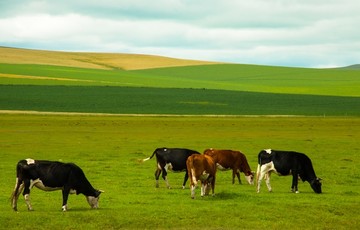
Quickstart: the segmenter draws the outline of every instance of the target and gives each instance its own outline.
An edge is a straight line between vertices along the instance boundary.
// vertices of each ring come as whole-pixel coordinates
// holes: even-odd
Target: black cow
[[[30,191],[33,186],[45,191],[62,190],[62,195],[63,199],[62,210],[67,211],[67,202],[69,194],[84,194],[91,208],[98,208],[98,202],[101,191],[93,188],[80,167],[72,163],[65,163],[53,161],[27,159],[25,160],[20,160],[17,165],[16,170],[17,175],[15,187],[11,197],[12,207],[17,212],[17,201],[22,190],[25,201],[29,211],[33,210],[30,201]]]
[[[186,161],[189,156],[193,154],[200,154],[199,152],[192,150],[180,148],[157,148],[150,157],[142,160],[145,161],[150,160],[155,154],[157,161],[157,168],[155,172],[156,187],[159,187],[159,179],[160,173],[162,173],[162,177],[165,181],[168,188],[170,188],[167,178],[167,169],[177,172],[186,171],[183,184],[183,188],[185,188],[186,181],[188,180],[188,174],[187,170]]]
[[[303,181],[308,181],[315,193],[321,193],[321,179],[317,177],[313,168],[312,163],[309,157],[302,153],[291,151],[281,151],[275,150],[268,149],[260,151],[258,155],[257,182],[257,192],[259,192],[262,179],[265,177],[267,186],[270,193],[272,190],[270,183],[270,176],[271,172],[275,172],[279,175],[293,175],[292,186],[292,191],[298,194],[298,182],[299,178]]]

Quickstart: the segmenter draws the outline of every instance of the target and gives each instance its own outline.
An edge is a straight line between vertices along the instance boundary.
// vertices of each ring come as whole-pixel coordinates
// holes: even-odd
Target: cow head
[[[250,172],[246,174],[245,175],[246,180],[250,185],[254,185],[254,178],[255,172],[251,172],[253,171]]]
[[[322,185],[321,180],[320,178],[317,178],[315,179],[310,182],[310,184],[315,193],[322,193],[321,186]]]
[[[100,196],[100,195],[102,191],[98,190],[95,191],[95,196],[86,196],[87,201],[89,204],[91,208],[97,209],[98,207],[98,203]]]

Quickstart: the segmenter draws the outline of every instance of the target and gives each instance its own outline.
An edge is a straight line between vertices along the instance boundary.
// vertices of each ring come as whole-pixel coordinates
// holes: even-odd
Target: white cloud
[[[16,46],[28,48],[87,51],[146,53],[185,58],[259,64],[301,66],[339,66],[360,63],[359,49],[360,33],[356,28],[359,18],[360,2],[347,0],[343,1],[331,0],[327,1],[265,0],[244,1],[222,0],[195,1],[185,0],[159,0],[155,1],[139,0],[116,1],[112,0],[92,1],[68,1],[26,0],[22,1],[14,0],[10,3],[6,0],[0,2],[0,45]]]

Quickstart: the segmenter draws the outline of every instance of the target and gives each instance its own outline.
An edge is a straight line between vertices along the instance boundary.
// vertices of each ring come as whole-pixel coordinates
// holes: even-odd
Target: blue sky
[[[0,46],[53,50],[152,54],[180,58],[241,63],[301,67],[330,67],[343,66],[360,63],[360,1],[355,0],[205,0],[76,0],[0,0]]]

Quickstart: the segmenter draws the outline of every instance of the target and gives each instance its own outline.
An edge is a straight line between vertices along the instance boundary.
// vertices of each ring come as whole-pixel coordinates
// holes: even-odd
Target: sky
[[[98,52],[149,54],[189,59],[250,64],[319,68],[346,66],[360,63],[360,0],[354,0],[60,0],[0,0],[0,46],[4,46],[48,50]]]

